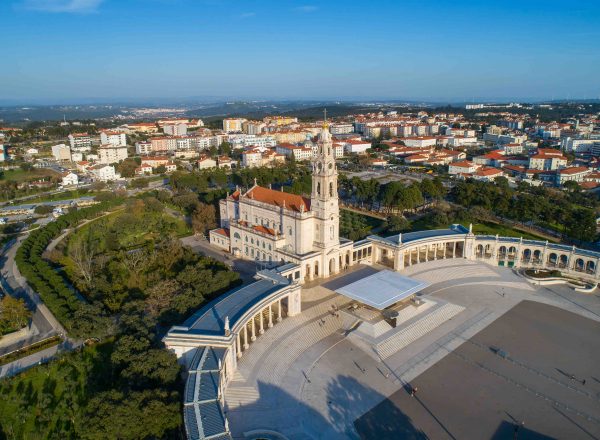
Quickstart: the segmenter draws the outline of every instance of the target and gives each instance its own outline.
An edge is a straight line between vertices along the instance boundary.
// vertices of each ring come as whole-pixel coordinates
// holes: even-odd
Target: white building
[[[92,145],[91,138],[87,133],[73,133],[69,134],[68,138],[72,149],[77,149],[80,151],[89,151]]]
[[[83,161],[83,153],[79,152],[72,152],[71,155],[71,161],[74,162],[79,162]]]
[[[147,142],[139,141],[141,142],[136,142],[135,147],[136,154],[141,155],[146,155],[151,153],[152,151],[152,144],[151,142]]]
[[[62,179],[62,186],[74,186],[78,185],[79,180],[78,175],[72,172],[66,172],[61,175]]]
[[[476,171],[478,167],[474,162],[466,161],[455,162],[450,164],[449,167],[448,173],[452,175],[461,174],[471,174]]]
[[[128,152],[126,146],[114,146],[110,144],[101,145],[98,150],[99,163],[104,164],[109,164],[116,163],[120,162],[128,157]]]
[[[206,156],[201,156],[197,161],[198,168],[201,170],[214,168],[218,165],[217,164],[216,160],[215,160],[210,157]]]
[[[289,144],[281,144],[276,146],[276,152],[289,158],[294,157],[296,161],[300,161],[311,160],[313,156],[313,152],[312,148],[308,147]]]
[[[435,146],[437,143],[437,138],[434,136],[418,136],[416,137],[411,137],[403,138],[402,140],[407,147],[412,147],[423,148]]]
[[[354,132],[354,125],[351,123],[339,123],[337,124],[332,124],[330,127],[330,131],[332,135],[345,134]]]
[[[71,147],[65,144],[59,144],[51,147],[52,154],[54,158],[58,161],[71,161]]]
[[[126,147],[126,135],[125,133],[110,131],[104,131],[100,133],[100,141],[101,145],[111,145],[115,147]]]
[[[120,175],[116,174],[114,166],[110,165],[98,165],[88,168],[88,171],[92,180],[106,182],[116,180]]]
[[[3,162],[7,160],[8,156],[5,148],[3,144],[0,143],[0,162]]]
[[[185,136],[187,133],[187,124],[181,123],[177,123],[179,124],[168,124],[163,126],[163,130],[165,134],[173,136]]]

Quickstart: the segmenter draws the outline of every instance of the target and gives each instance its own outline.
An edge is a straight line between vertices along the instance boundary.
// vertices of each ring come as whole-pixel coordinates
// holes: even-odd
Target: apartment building
[[[100,134],[100,141],[101,145],[111,145],[115,147],[126,147],[126,134],[121,132],[109,131],[102,131]]]
[[[71,133],[68,137],[71,148],[76,150],[89,151],[92,145],[91,136],[87,133]]]
[[[126,146],[117,146],[110,144],[101,145],[98,149],[98,162],[101,164],[111,164],[120,162],[128,157],[128,152]]]

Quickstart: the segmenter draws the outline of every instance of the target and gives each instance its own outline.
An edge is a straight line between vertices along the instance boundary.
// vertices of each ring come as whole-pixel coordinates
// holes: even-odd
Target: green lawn
[[[82,190],[73,190],[45,196],[41,196],[27,200],[27,203],[38,203],[52,201],[67,200],[74,199],[82,197],[86,197],[95,196],[101,193],[100,191],[88,191],[84,189]]]
[[[59,175],[56,171],[49,169],[41,169],[35,168],[29,171],[25,171],[21,169],[4,170],[4,175],[3,180],[8,181],[22,182],[35,180],[46,177],[58,177]]]
[[[522,237],[525,239],[529,239],[545,241],[546,238],[533,234],[514,229],[508,226],[498,224],[490,222],[484,222],[480,223],[473,223],[473,233],[480,235],[496,235],[510,237]]]

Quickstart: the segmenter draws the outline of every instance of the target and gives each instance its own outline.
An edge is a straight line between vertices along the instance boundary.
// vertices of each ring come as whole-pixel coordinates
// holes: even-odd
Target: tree
[[[39,205],[35,207],[34,212],[37,214],[41,215],[45,215],[50,213],[53,212],[53,207],[49,205]]]
[[[6,294],[0,301],[0,334],[10,331],[18,330],[26,325],[32,313],[26,307],[24,300],[14,298]]]
[[[69,246],[69,256],[75,265],[79,276],[82,278],[86,286],[90,286],[93,278],[94,258],[97,253],[97,246],[89,233],[87,236],[81,238],[73,241]]]
[[[209,229],[216,228],[216,214],[214,206],[201,203],[200,202],[195,209],[192,214],[192,226],[195,232],[199,234],[205,233]]]
[[[564,189],[570,192],[576,192],[580,191],[581,187],[580,186],[577,182],[571,180],[564,183],[563,186]]]
[[[231,145],[229,142],[225,141],[223,142],[222,142],[219,148],[219,150],[220,154],[226,156],[230,156],[231,152]]]
[[[117,166],[117,170],[121,175],[123,177],[134,177],[136,168],[139,166],[135,159],[131,158],[127,158],[121,162]]]
[[[147,295],[146,301],[146,309],[151,316],[158,317],[163,311],[167,309],[170,304],[173,297],[181,287],[175,279],[168,279],[162,281],[151,287],[146,291]]]

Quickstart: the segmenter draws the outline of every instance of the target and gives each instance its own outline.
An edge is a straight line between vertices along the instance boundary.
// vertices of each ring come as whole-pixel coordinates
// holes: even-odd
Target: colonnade
[[[238,359],[242,357],[244,351],[249,348],[250,342],[254,342],[258,335],[264,334],[265,328],[272,328],[275,322],[280,323],[284,317],[283,302],[284,298],[280,298],[259,311],[243,324],[243,327],[237,332],[235,342],[235,352]]]

